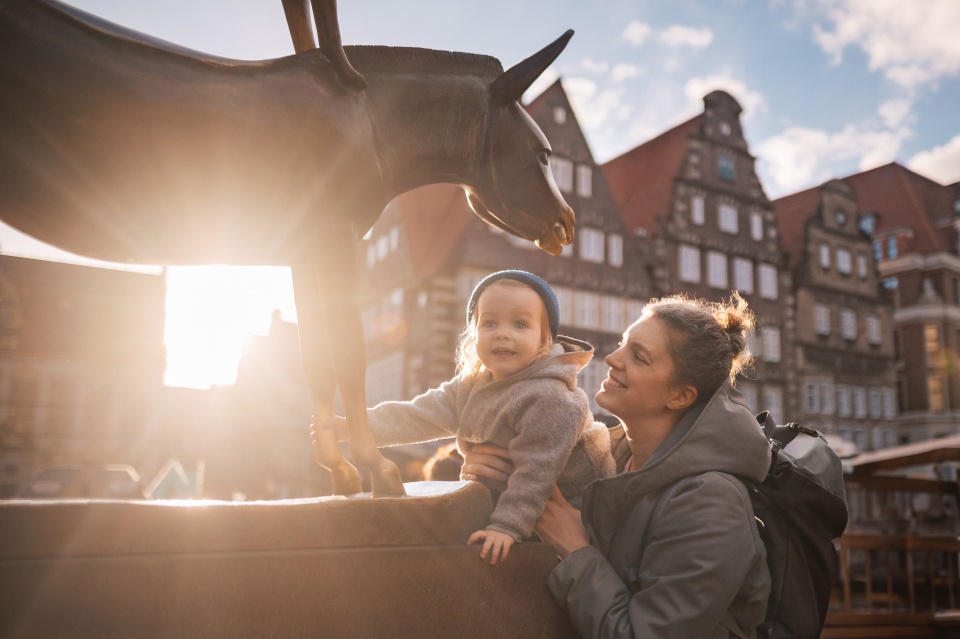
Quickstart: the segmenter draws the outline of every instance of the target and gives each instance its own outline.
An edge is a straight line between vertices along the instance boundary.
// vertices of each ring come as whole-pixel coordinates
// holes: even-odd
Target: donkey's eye
[[[546,167],[549,163],[549,159],[550,155],[549,151],[543,150],[537,152],[537,158],[540,163]]]

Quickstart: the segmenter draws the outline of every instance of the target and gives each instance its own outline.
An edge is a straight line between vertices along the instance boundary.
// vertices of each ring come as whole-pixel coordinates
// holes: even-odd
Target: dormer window
[[[720,154],[718,157],[717,163],[718,177],[725,180],[732,181],[735,179],[735,167],[734,158],[728,155]]]
[[[567,117],[566,110],[562,106],[558,106],[553,108],[553,114],[554,120],[556,124],[565,124]]]
[[[838,226],[842,227],[846,224],[847,218],[847,214],[842,210],[837,210],[835,215]]]
[[[721,135],[725,137],[729,136],[732,130],[730,125],[727,121],[722,121],[719,125],[719,131]]]

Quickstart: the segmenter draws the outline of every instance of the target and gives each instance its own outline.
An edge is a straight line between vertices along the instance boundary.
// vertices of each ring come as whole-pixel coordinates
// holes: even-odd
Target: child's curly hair
[[[484,368],[477,354],[477,332],[478,314],[474,314],[472,320],[464,328],[459,337],[456,354],[457,376],[462,379],[470,378],[480,373]],[[543,308],[541,324],[541,337],[543,342],[537,353],[538,358],[548,354],[553,345],[553,341],[545,305],[541,300]],[[503,278],[489,284],[488,289],[494,286],[525,287],[535,290],[525,283],[514,279]]]
[[[744,299],[735,291],[729,301],[716,303],[689,297],[682,294],[653,300],[643,308],[642,316],[658,317],[668,327],[669,337],[668,348],[674,364],[676,382],[693,386],[697,391],[699,399],[707,400],[724,382],[734,382],[736,375],[752,364],[753,360],[747,346],[747,334],[755,324],[755,317]]]

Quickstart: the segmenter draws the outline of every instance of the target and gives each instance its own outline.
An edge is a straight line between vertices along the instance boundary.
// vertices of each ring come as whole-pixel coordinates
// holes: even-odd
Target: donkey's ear
[[[558,56],[563,50],[575,31],[569,29],[555,41],[528,58],[518,63],[500,75],[491,85],[490,89],[492,102],[501,105],[520,100],[522,95]]]

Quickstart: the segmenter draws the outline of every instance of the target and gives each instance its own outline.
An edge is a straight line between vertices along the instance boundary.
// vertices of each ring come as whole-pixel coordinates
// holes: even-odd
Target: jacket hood
[[[723,384],[706,403],[691,408],[672,430],[641,469],[596,481],[588,487],[585,502],[590,501],[599,490],[615,499],[632,499],[644,494],[659,491],[683,478],[713,471],[728,473],[748,482],[759,483],[765,478],[770,467],[771,455],[770,445],[755,417],[745,404],[742,395],[729,384]]]

